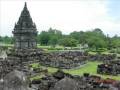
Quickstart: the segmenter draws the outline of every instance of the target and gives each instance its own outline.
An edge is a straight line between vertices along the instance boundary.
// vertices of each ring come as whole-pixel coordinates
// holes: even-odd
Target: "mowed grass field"
[[[97,61],[93,62],[86,62],[88,63],[83,66],[75,69],[63,69],[64,72],[67,73],[74,75],[78,75],[81,76],[85,73],[90,73],[92,75],[97,75],[102,77],[103,78],[109,78],[117,80],[120,80],[120,74],[119,76],[105,75],[97,74],[97,65],[101,64],[101,62],[95,62]],[[45,67],[37,64],[33,64],[34,68],[40,66],[40,67],[44,67],[44,68],[48,69],[48,71],[50,74],[55,72],[59,69],[51,67]]]
[[[102,77],[103,78],[109,78],[117,80],[120,80],[120,74],[119,76],[105,75],[97,74],[97,65],[101,64],[101,62],[88,62],[87,64],[80,68],[71,70],[63,70],[67,73],[69,73],[73,75],[80,75],[80,76],[84,74],[85,73],[89,73],[93,75],[97,75]]]
[[[66,73],[69,73],[73,75],[83,75],[85,73],[96,74],[97,70],[97,65],[102,63],[98,62],[87,62],[87,64],[85,64],[85,65],[81,67],[76,69],[64,70]]]

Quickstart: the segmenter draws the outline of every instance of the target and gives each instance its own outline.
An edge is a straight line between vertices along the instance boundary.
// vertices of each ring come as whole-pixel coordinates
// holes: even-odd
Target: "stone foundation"
[[[43,66],[44,65],[52,67],[55,67],[65,69],[69,69],[73,68],[80,67],[80,66],[85,64],[88,58],[87,54],[86,54],[82,52],[76,51],[72,52],[74,51],[69,51],[65,52],[57,52],[44,54],[40,56],[41,60],[40,58],[40,62]]]
[[[60,68],[68,69],[73,68],[80,67],[80,66],[85,64],[87,59],[88,59],[88,55],[85,53],[77,51],[73,51],[61,52],[57,52],[47,53],[41,50],[37,49],[33,49],[29,50],[31,49],[25,50],[26,49],[23,49],[19,50],[14,50],[9,53],[8,54],[8,60],[19,62],[19,64],[23,65],[24,67],[24,64],[37,63],[39,63],[45,66],[55,67]]]

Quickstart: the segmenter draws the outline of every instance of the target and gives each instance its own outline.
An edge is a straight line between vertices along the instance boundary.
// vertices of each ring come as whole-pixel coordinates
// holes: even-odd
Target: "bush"
[[[117,53],[120,54],[120,49],[119,50],[118,48]]]
[[[116,51],[117,50],[114,49],[110,50],[110,53],[115,53]]]
[[[113,49],[109,51],[111,52],[109,53],[116,53],[120,54],[120,49],[116,50],[117,49]]]
[[[46,48],[49,50],[62,50],[62,48],[54,48],[50,47],[52,48]]]
[[[94,49],[89,49],[89,53],[90,51],[93,52],[104,52],[108,50],[105,48],[100,48],[96,50]]]

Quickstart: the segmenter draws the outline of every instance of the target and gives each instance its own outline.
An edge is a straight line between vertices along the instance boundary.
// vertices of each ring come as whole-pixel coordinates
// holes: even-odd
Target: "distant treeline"
[[[61,45],[67,47],[75,47],[80,44],[81,45],[88,45],[89,48],[97,48],[95,49],[102,48],[106,48],[108,49],[120,47],[120,37],[116,35],[112,37],[108,37],[110,36],[104,34],[102,30],[98,28],[88,31],[76,31],[72,32],[68,35],[61,34],[63,33],[59,30],[50,28],[48,31],[42,31],[40,34],[39,33],[37,38],[38,44],[43,45],[50,45],[54,47],[57,45]],[[14,41],[13,37],[4,36],[6,37],[4,37],[0,36],[0,42],[7,44],[13,44],[14,42]]]

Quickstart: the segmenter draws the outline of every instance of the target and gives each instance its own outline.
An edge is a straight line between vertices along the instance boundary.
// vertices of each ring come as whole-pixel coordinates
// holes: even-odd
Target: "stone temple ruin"
[[[15,23],[14,31],[13,31],[15,42],[15,46],[14,44],[15,48],[19,49],[18,48],[20,49],[24,49],[29,48],[27,49],[32,48],[36,48],[37,46],[37,40],[36,39],[37,35],[37,31],[35,23],[33,23],[32,19],[28,10],[27,7],[26,2],[23,10],[24,11],[22,11],[18,21],[16,25]]]
[[[120,60],[111,60],[113,61],[109,61],[102,64],[98,65],[97,69],[97,73],[101,74],[114,75],[120,75]]]
[[[102,80],[100,77],[92,76],[88,75],[90,74],[86,74],[82,77],[78,76],[73,76],[69,74],[65,73],[60,70],[57,72],[51,75],[45,75],[42,79],[37,81],[38,80],[29,81],[28,78],[31,74],[31,71],[29,65],[32,63],[39,63],[44,66],[56,67],[62,69],[70,69],[74,68],[79,67],[85,64],[88,59],[96,60],[96,58],[103,58],[99,56],[89,56],[88,53],[76,51],[56,52],[49,53],[44,51],[45,50],[39,49],[37,47],[37,41],[36,39],[37,35],[37,31],[35,23],[33,23],[32,19],[29,12],[27,8],[27,4],[25,2],[25,4],[18,21],[15,25],[14,30],[13,32],[15,41],[14,46],[15,47],[7,51],[7,58],[1,59],[0,57],[0,90],[120,90],[116,88],[119,88],[120,88],[119,82],[115,82],[113,79],[109,84],[103,83],[107,81]],[[114,86],[109,87],[114,83],[116,83],[117,86],[113,87]],[[111,88],[115,88],[116,89],[109,89]]]
[[[108,79],[101,79],[101,77],[87,74],[86,72],[82,77],[78,76],[73,76],[69,74],[65,73],[60,70],[57,71],[57,72],[52,75],[47,76],[42,78],[43,79],[36,81],[38,80],[31,82],[31,83],[38,87],[38,90],[119,90],[120,88],[120,82],[114,81],[116,80]]]
[[[14,31],[13,31],[15,42],[14,47],[15,48],[11,50],[7,53],[8,57],[8,60],[11,60],[13,63],[14,61],[16,62],[18,66],[17,67],[21,64],[23,66],[24,66],[29,63],[34,63],[38,62],[43,65],[48,66],[63,68],[70,69],[68,68],[79,67],[81,65],[85,64],[87,58],[87,54],[80,52],[69,52],[51,53],[47,53],[42,50],[37,48],[37,42],[36,38],[37,36],[37,32],[35,23],[33,23],[32,19],[29,12],[27,8],[27,4],[25,2],[25,5],[22,11],[18,21],[16,25],[15,23]]]

